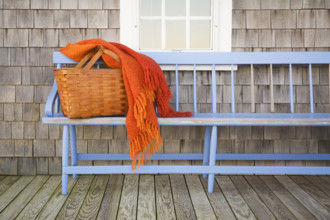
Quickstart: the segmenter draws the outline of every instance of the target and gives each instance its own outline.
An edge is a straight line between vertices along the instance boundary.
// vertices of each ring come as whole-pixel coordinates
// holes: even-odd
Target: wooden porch
[[[61,176],[38,175],[40,176],[0,176],[0,219],[133,219],[269,219],[330,219],[330,176],[228,176],[216,175],[214,194],[207,194],[207,180],[198,175],[81,175],[76,181],[70,176],[69,183],[69,192],[67,196],[61,195]]]

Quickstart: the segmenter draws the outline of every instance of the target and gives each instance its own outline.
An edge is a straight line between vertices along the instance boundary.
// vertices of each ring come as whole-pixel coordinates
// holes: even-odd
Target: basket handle
[[[100,58],[104,51],[104,48],[101,46],[96,47],[100,49],[97,52],[92,58],[86,66],[82,69],[82,73],[83,73],[91,68],[99,58]]]
[[[83,58],[75,67],[76,68],[80,69],[90,58],[94,54],[101,48],[98,47],[96,47],[94,48],[87,53]]]
[[[82,73],[83,73],[91,68],[95,63],[102,55],[104,53],[110,56],[120,63],[120,58],[113,52],[107,49],[106,49],[101,45],[99,45],[88,53],[77,65],[76,68],[81,68],[84,63],[94,54],[95,54],[87,65],[82,69]],[[95,53],[96,51],[96,55]]]

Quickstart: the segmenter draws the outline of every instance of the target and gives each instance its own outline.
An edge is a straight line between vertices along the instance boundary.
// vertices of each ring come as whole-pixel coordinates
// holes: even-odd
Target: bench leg
[[[69,162],[69,132],[68,125],[64,125],[63,130],[62,150],[62,194],[66,195],[68,190],[68,174],[65,174],[65,170],[67,166],[68,168]]]
[[[210,126],[207,126],[205,130],[204,140],[204,144],[203,161],[203,165],[206,166],[209,164],[209,159],[210,143]],[[203,176],[203,178],[206,178],[207,177],[207,173],[204,173]]]
[[[215,166],[216,159],[217,141],[217,126],[212,126],[211,140],[210,145],[210,155],[209,166]],[[208,177],[208,192],[211,193],[213,192],[214,184],[214,178],[215,174],[214,173],[210,173]]]
[[[71,162],[72,166],[77,166],[77,155],[76,138],[76,130],[74,125],[71,125],[70,128],[70,137],[71,153]],[[73,174],[73,178],[76,179],[77,179],[77,174]]]

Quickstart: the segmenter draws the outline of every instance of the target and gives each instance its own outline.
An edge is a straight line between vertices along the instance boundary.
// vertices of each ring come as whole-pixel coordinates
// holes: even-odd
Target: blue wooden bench
[[[164,126],[170,125],[181,126],[205,126],[204,143],[203,153],[154,154],[149,160],[203,160],[203,165],[196,165],[192,166],[186,165],[143,165],[140,170],[132,171],[130,165],[92,166],[77,166],[77,160],[130,160],[129,154],[83,154],[77,153],[75,127],[77,125],[125,125],[125,117],[98,117],[86,119],[69,119],[59,112],[60,107],[56,84],[55,80],[46,104],[43,123],[50,125],[63,125],[62,174],[62,193],[67,194],[68,175],[72,174],[75,179],[78,174],[138,173],[199,173],[209,177],[208,191],[213,192],[214,174],[330,174],[330,167],[290,166],[216,166],[216,160],[330,160],[330,154],[250,154],[216,153],[217,143],[217,128],[223,126],[330,126],[330,113],[314,113],[313,87],[312,76],[312,66],[316,64],[329,65],[330,61],[330,52],[233,52],[229,53],[187,52],[151,52],[145,53],[161,65],[173,65],[175,70],[175,108],[179,110],[179,69],[181,65],[190,65],[193,71],[193,102],[194,116],[190,118],[158,118],[159,125]],[[273,79],[272,74],[273,65],[289,65],[290,91],[290,113],[274,113]],[[310,113],[294,113],[294,101],[292,71],[292,65],[305,65],[309,70],[310,104]],[[235,93],[234,86],[235,68],[240,65],[251,65],[251,113],[235,113]],[[255,113],[254,92],[254,65],[268,65],[270,80],[270,99],[271,113]],[[216,68],[222,64],[231,67],[231,113],[217,113],[216,93]],[[212,113],[197,113],[197,95],[196,71],[201,66],[205,66],[211,70],[211,96]],[[64,64],[76,64],[74,62],[59,52],[54,52],[53,57],[54,64],[59,68]],[[71,167],[69,163],[69,146],[71,146]]]

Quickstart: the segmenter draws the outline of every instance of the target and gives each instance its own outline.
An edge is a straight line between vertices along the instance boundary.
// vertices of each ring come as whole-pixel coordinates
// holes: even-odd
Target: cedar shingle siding
[[[44,106],[53,81],[52,68],[52,52],[68,43],[91,38],[102,38],[108,41],[119,42],[120,15],[119,0],[0,0],[0,174],[17,174],[21,175],[42,174],[57,174],[61,172],[61,143],[62,127],[42,125],[40,121],[44,113]],[[330,51],[330,0],[233,0],[232,51]],[[218,152],[279,153],[330,153],[329,127],[220,127],[219,131]],[[125,126],[77,126],[78,153],[106,153],[113,152],[122,153],[129,152]],[[164,145],[160,151],[169,153],[178,152],[202,152],[204,127],[161,127],[161,134],[164,140]],[[274,78],[275,112],[289,112],[289,79],[287,66],[274,66],[273,74]],[[315,112],[329,112],[328,67],[314,66],[313,73]],[[309,112],[309,103],[308,71],[305,67],[293,67],[293,81],[296,112]],[[255,66],[255,99],[257,112],[270,112],[268,66]],[[235,80],[236,108],[237,112],[248,112],[250,108],[250,100],[249,67],[238,68]],[[225,71],[217,72],[218,112],[230,112],[230,73]],[[198,111],[203,112],[210,111],[210,73],[202,70],[197,76],[198,98]],[[184,72],[180,77],[180,110],[192,110],[192,85],[193,81],[191,72]],[[225,161],[220,164],[270,165],[275,164],[319,164],[324,162],[262,162],[239,162]],[[171,89],[174,95],[174,73],[169,71],[165,73]],[[159,163],[150,161],[147,163]]]

